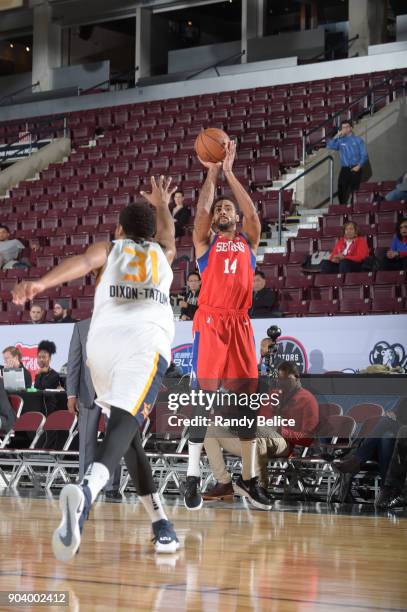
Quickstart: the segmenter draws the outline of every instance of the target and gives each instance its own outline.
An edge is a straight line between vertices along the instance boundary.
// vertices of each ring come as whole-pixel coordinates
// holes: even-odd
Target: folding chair
[[[21,415],[24,404],[24,401],[20,396],[16,395],[9,395],[8,397],[11,405],[15,413],[18,419]]]
[[[76,428],[77,422],[77,417],[66,410],[57,410],[49,415],[44,426],[44,433],[54,431],[67,432],[67,438],[61,451],[49,451],[48,467],[51,473],[49,473],[45,483],[45,488],[49,490],[57,476],[60,474],[65,483],[71,482],[66,470],[67,467],[73,467],[77,464],[77,460],[72,466],[72,460],[67,462],[64,458],[65,451],[68,451],[74,438],[79,432]],[[76,457],[79,454],[75,453]]]
[[[25,458],[24,453],[20,452],[19,449],[6,448],[16,433],[21,432],[35,434],[29,446],[29,449],[35,449],[39,439],[43,432],[43,428],[45,421],[45,416],[39,412],[32,411],[26,413],[18,418],[14,424],[13,428],[7,433],[1,443],[0,448],[6,450],[8,455],[11,454],[11,459],[1,459],[1,465],[11,465],[13,468],[10,481],[6,478],[2,467],[0,467],[0,475],[9,487],[17,485],[24,473],[26,473],[33,484],[38,484],[38,480],[30,464],[29,457]]]

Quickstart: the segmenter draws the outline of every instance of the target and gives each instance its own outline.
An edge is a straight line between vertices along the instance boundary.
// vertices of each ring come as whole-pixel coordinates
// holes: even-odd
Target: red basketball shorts
[[[257,385],[258,372],[253,332],[250,319],[246,311],[223,310],[200,306],[194,316],[193,325],[194,342],[193,347],[193,374],[202,389],[217,390],[221,384],[227,388],[238,386],[245,381],[252,381],[250,387]]]

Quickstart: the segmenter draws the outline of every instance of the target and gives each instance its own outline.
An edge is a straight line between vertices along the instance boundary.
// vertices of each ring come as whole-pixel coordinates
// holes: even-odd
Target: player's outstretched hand
[[[233,164],[235,159],[236,153],[236,142],[232,140],[230,140],[226,145],[226,154],[225,158],[223,162],[223,170],[225,173],[234,171],[233,170]]]
[[[209,162],[202,160],[198,155],[198,159],[203,166],[209,170],[214,169],[212,170],[217,170],[219,171],[222,166],[222,162]]]
[[[177,186],[171,187],[172,178],[161,175],[159,178],[158,183],[153,175],[151,178],[151,184],[152,190],[150,194],[142,190],[140,193],[149,203],[155,207],[162,205],[168,206],[170,202],[172,196],[175,192],[177,190]]]
[[[11,292],[12,294],[12,300],[14,304],[20,305],[24,305],[26,301],[31,300],[38,294],[45,290],[44,284],[39,281],[35,281],[31,282],[23,281],[22,283],[16,284]]]

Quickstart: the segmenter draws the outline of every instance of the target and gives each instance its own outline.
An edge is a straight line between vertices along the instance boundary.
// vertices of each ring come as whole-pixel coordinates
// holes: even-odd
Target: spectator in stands
[[[198,300],[200,289],[201,284],[201,280],[200,276],[198,272],[192,272],[188,274],[187,285],[187,290],[185,294],[180,296],[179,305],[181,309],[181,320],[193,320],[196,311],[198,307]]]
[[[266,286],[266,279],[264,273],[258,269],[254,274],[253,289],[253,297],[252,306],[249,311],[249,316],[252,318],[263,318],[281,316],[281,313],[277,312],[275,306],[277,297],[275,292]]]
[[[5,225],[0,225],[0,268],[7,269],[11,269],[16,264],[18,259],[21,252],[24,248],[24,246],[19,240],[15,239],[11,239],[10,234],[9,228]]]
[[[53,316],[52,323],[74,323],[77,321],[71,317],[69,313],[69,304],[68,300],[64,299],[60,299],[54,302],[53,311]]]
[[[41,324],[44,322],[44,318],[45,312],[41,305],[36,304],[32,304],[30,310],[30,319],[29,324]]]
[[[352,222],[346,222],[343,227],[343,235],[336,243],[329,259],[322,262],[321,269],[321,273],[331,273],[335,274],[339,273],[358,272],[362,271],[363,262],[369,257],[369,249],[366,238],[358,235],[358,227],[356,223]]]
[[[359,189],[362,175],[362,169],[364,165],[368,160],[368,155],[364,141],[353,133],[352,121],[346,120],[342,121],[341,128],[336,137],[327,141],[327,148],[339,151],[341,164],[341,169],[338,180],[338,198],[340,204],[347,204],[350,194]]]
[[[189,220],[190,212],[188,208],[184,204],[184,195],[182,190],[177,190],[174,194],[174,202],[175,206],[172,210],[172,215],[174,219],[175,229],[175,237],[177,238],[184,235],[185,231],[185,226]]]
[[[319,423],[319,408],[317,400],[311,392],[306,389],[302,388],[299,371],[295,364],[287,361],[278,364],[278,386],[280,389],[280,402],[274,412],[285,418],[295,420],[295,426],[291,427],[282,427],[278,431],[285,441],[287,446],[286,453],[289,454],[295,445],[308,446],[313,442],[315,432]]]
[[[14,369],[18,368],[22,368],[24,373],[25,385],[26,388],[31,388],[32,384],[32,378],[31,373],[27,370],[23,364],[22,359],[22,354],[19,349],[13,346],[7,346],[3,351],[3,356],[5,367]]]
[[[390,201],[407,200],[407,171],[397,180],[396,186],[394,190],[386,194],[385,199],[386,201]]]
[[[40,390],[61,388],[60,379],[58,372],[51,368],[50,365],[52,356],[56,353],[56,346],[54,342],[46,340],[42,340],[38,345],[37,360],[39,368],[37,375],[36,374],[34,385],[36,389]]]
[[[379,418],[367,437],[362,440],[358,448],[348,456],[333,465],[341,474],[335,486],[337,499],[342,502],[348,501],[352,501],[351,490],[352,479],[364,466],[367,461],[376,460],[378,461],[382,484],[381,491],[376,503],[377,506],[384,506],[390,492],[385,490],[386,479],[395,446],[396,437],[401,427],[407,424],[406,420],[407,416],[407,398],[402,398],[393,411],[388,411],[385,416]]]
[[[407,218],[403,218],[397,223],[396,228],[395,235],[391,244],[390,248],[382,259],[382,268],[385,270],[407,270]]]

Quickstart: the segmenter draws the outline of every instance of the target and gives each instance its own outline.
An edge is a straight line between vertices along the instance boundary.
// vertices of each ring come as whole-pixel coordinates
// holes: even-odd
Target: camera
[[[275,379],[278,378],[278,374],[277,370],[275,366],[275,358],[277,354],[278,350],[277,339],[281,336],[282,332],[280,328],[276,325],[272,325],[267,329],[266,333],[268,337],[271,341],[268,347],[266,355],[264,355],[263,359],[266,370],[266,374],[267,376]]]

